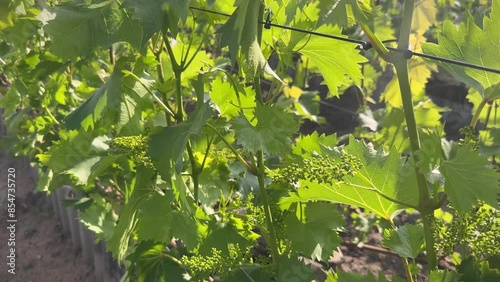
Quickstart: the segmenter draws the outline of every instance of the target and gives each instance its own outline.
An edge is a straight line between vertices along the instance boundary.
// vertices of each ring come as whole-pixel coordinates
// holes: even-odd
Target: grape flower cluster
[[[470,145],[471,145],[473,150],[476,151],[479,149],[478,143],[479,141],[478,137],[476,135],[475,129],[471,126],[465,126],[459,130],[460,134],[464,135],[464,138],[461,138],[458,142],[459,146]]]
[[[238,244],[228,244],[229,255],[224,255],[220,249],[212,248],[212,254],[207,256],[199,255],[194,255],[189,257],[185,255],[181,258],[181,262],[188,267],[194,277],[201,279],[211,276],[226,277],[239,266],[244,263],[248,262],[249,256],[248,250],[242,250]]]
[[[323,156],[313,157],[306,159],[303,166],[301,167],[297,164],[293,164],[280,170],[273,180],[279,182],[294,184],[301,180],[307,180],[313,182],[332,185],[336,182],[343,181],[346,176],[352,176],[362,168],[362,162],[356,157],[349,154],[343,154],[338,161],[332,158]]]
[[[479,207],[474,209],[462,216],[458,216],[455,210],[453,212],[454,218],[448,225],[441,221],[436,221],[436,226],[435,231],[437,240],[436,245],[437,251],[441,250],[445,256],[453,253],[457,245],[467,246],[470,250],[471,255],[478,260],[482,260],[486,259],[490,256],[500,253],[500,211],[493,208],[487,205],[483,204]]]
[[[117,153],[121,153],[125,154],[137,164],[145,165],[148,168],[154,168],[153,162],[147,154],[148,143],[149,139],[147,135],[134,135],[136,136],[131,136],[117,137],[112,140],[110,144],[110,148]]]

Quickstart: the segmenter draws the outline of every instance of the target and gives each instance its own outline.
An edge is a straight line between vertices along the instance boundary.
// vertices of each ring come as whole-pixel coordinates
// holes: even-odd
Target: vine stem
[[[418,167],[415,167],[418,187],[419,191],[419,196],[418,209],[422,215],[424,231],[424,236],[426,244],[426,252],[429,268],[431,270],[437,268],[437,256],[436,251],[434,248],[435,243],[434,232],[435,225],[434,210],[436,205],[434,200],[430,196],[425,177],[420,171]],[[398,77],[402,97],[404,113],[411,146],[412,154],[416,162],[418,162],[418,158],[416,154],[420,149],[420,144],[415,117],[413,108],[413,104],[410,83],[409,84],[408,64],[406,59],[399,54],[393,54],[397,56],[394,63]],[[412,1],[405,2],[405,9],[408,2],[414,2]]]
[[[201,173],[201,167],[199,167],[194,156],[190,140],[187,143],[187,149],[190,162],[192,171],[193,187],[194,199],[195,203],[198,203],[199,195],[199,176]]]
[[[226,145],[235,155],[236,157],[248,171],[254,174],[255,174],[253,169],[243,158],[237,151],[224,137],[214,126],[208,123],[205,125],[208,127],[216,133]]]
[[[129,71],[124,71],[125,74],[128,75],[132,76],[136,81],[140,83],[153,98],[155,101],[159,103],[170,116],[175,117],[175,115],[171,109],[166,105],[168,104],[163,103],[163,101],[155,95],[149,87],[140,80],[140,78],[133,73]]]
[[[406,258],[401,257],[402,262],[403,262],[405,273],[407,277],[407,281],[410,282],[414,282],[413,277],[411,274],[411,273],[408,262]]]
[[[269,199],[267,194],[265,182],[265,169],[263,152],[258,150],[257,154],[257,174],[260,191],[261,196],[264,208],[264,210],[269,237],[269,242],[268,242],[275,265],[279,265],[280,256],[279,251],[277,245],[277,240],[276,233],[274,227],[272,215],[269,203]]]
[[[404,113],[411,146],[412,154],[416,162],[418,161],[417,153],[420,149],[420,142],[418,134],[413,105],[411,89],[409,80],[408,61],[401,53],[392,53],[389,58],[395,67],[399,82],[402,98]],[[420,172],[418,167],[415,167],[418,187],[419,191],[419,198],[418,209],[422,215],[424,231],[424,236],[426,244],[426,253],[429,269],[431,270],[437,268],[437,256],[435,248],[435,240],[434,236],[435,222],[434,211],[437,199],[432,200],[427,185],[427,181],[424,175]],[[403,20],[400,31],[400,35],[398,41],[398,48],[403,49],[408,49],[414,8],[415,4],[415,0],[405,0],[403,10]]]
[[[480,115],[482,111],[485,106],[489,101],[489,99],[487,98],[483,98],[483,99],[478,106],[471,121],[470,125],[473,129],[476,127],[478,120],[479,122]]]
[[[257,173],[258,180],[266,221],[267,229],[269,237],[268,243],[271,250],[271,253],[275,266],[279,266],[280,256],[279,250],[277,244],[278,243],[274,226],[273,219],[269,203],[269,199],[267,193],[265,182],[265,173],[264,154],[262,150],[256,152],[257,162],[254,166],[255,170]],[[261,74],[257,74],[254,78],[254,86],[256,93],[256,102],[263,106],[264,102],[261,86],[260,75]],[[258,22],[262,22],[264,14],[264,5],[263,1],[258,1],[260,2]],[[258,28],[257,39],[260,45],[262,38],[262,25],[259,25]]]

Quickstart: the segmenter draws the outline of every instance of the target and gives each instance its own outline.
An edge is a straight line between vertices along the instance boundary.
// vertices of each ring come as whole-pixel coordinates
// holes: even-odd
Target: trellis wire
[[[411,58],[412,56],[416,56],[428,59],[471,68],[484,71],[493,73],[500,74],[500,70],[470,63],[446,58],[422,53],[416,52],[406,49],[400,49],[386,46],[387,49],[391,51],[404,53],[406,58]],[[270,21],[270,17],[265,21],[258,22],[266,27],[266,28],[275,27],[307,34],[352,43],[359,44],[359,48],[363,50],[367,50],[372,47],[370,43],[362,40],[353,39],[344,37],[311,31],[279,24],[275,24]],[[232,16],[230,14],[219,12],[201,8],[195,7],[190,7],[190,9],[222,16],[228,17]]]

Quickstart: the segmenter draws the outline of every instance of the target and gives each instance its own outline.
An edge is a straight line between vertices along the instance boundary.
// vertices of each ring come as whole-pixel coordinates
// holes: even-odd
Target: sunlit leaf
[[[416,30],[419,34],[423,34],[428,28],[436,22],[436,14],[437,10],[435,0],[416,0],[415,3],[414,12],[412,22],[412,29]]]
[[[500,69],[500,63],[498,49],[491,46],[500,46],[500,15],[500,0],[493,0],[490,17],[483,17],[483,29],[476,25],[473,19],[469,16],[457,27],[451,22],[447,20],[444,23],[443,30],[438,39],[439,44],[428,43],[422,44],[423,51],[428,54],[466,62],[496,69]],[[443,62],[436,63],[446,70],[458,80],[474,88],[484,96],[484,90],[500,82],[500,74],[490,72],[469,67],[465,67]]]
[[[357,141],[351,137],[348,146],[344,148],[346,152],[358,158],[362,164],[362,168],[351,176],[346,176],[345,180],[336,182],[332,184],[324,183],[308,180],[299,180],[297,192],[290,193],[290,196],[282,199],[281,204],[284,208],[295,202],[322,201],[343,203],[362,207],[372,212],[385,219],[390,220],[395,216],[394,212],[405,207],[380,195],[382,194],[385,196],[407,204],[416,205],[418,200],[418,189],[416,185],[415,172],[414,168],[408,163],[404,162],[397,151],[393,149],[386,153],[381,150],[375,151],[371,145],[367,145],[362,142]]]
[[[407,223],[401,227],[400,227],[395,230],[386,229],[384,233],[382,245],[390,249],[396,253],[400,256],[404,258],[416,258],[422,250],[424,242],[424,231],[422,226],[418,225],[413,225]]]
[[[231,121],[236,132],[236,137],[239,144],[249,151],[256,152],[260,150],[266,153],[271,153],[286,152],[290,150],[291,136],[295,131],[297,127],[297,124],[292,115],[284,112],[280,109],[274,106],[261,105],[257,105],[255,112],[255,116],[257,120],[257,124],[254,126],[245,116],[239,116]]]
[[[311,59],[319,69],[325,80],[331,95],[335,96],[339,96],[338,87],[344,85],[348,85],[353,81],[357,81],[363,77],[361,70],[361,63],[366,62],[366,58],[360,55],[358,50],[355,49],[357,45],[355,44],[324,38],[319,36],[315,36],[310,38],[304,38],[297,45],[297,51]],[[341,31],[338,27],[334,27],[329,25],[326,25],[319,28],[317,32],[337,35],[341,36]],[[307,44],[303,46],[306,42]]]
[[[52,40],[51,51],[57,55],[64,59],[72,59],[80,56],[84,56],[99,47],[109,48],[114,43],[120,41],[126,41],[139,50],[141,49],[142,33],[137,22],[132,20],[125,10],[120,9],[118,1],[107,1],[97,4],[93,4],[86,6],[82,6],[74,3],[55,7],[45,6],[37,18],[44,23],[44,29],[48,34]]]
[[[479,152],[473,150],[470,145],[465,145],[458,148],[456,156],[449,160],[444,161],[439,170],[445,178],[445,190],[451,203],[460,215],[464,214],[480,201],[483,201],[496,208],[499,208],[497,199],[500,189],[498,182],[500,174],[493,169],[487,159],[479,155]]]
[[[292,243],[292,249],[298,253],[301,253],[310,258],[324,261],[328,261],[329,257],[332,256],[333,252],[342,241],[337,233],[337,229],[345,225],[344,220],[337,210],[337,206],[332,204],[319,202],[317,203],[307,203],[303,214],[303,218],[298,218],[295,213],[290,214],[285,221],[285,232],[286,236]],[[323,216],[326,212],[329,216],[327,217]]]

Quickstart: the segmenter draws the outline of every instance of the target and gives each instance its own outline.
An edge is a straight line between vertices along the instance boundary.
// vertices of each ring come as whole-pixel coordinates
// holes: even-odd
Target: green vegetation
[[[305,258],[326,262],[342,241],[339,235],[347,224],[339,204],[363,209],[383,231],[382,245],[400,256],[407,277],[394,276],[393,281],[416,281],[419,272],[434,281],[500,281],[499,250],[499,175],[495,156],[499,154],[500,132],[496,109],[500,91],[500,0],[404,1],[337,0],[313,1],[284,0],[190,1],[161,0],[57,1],[0,1],[0,72],[3,76],[0,101],[9,134],[1,144],[15,155],[28,155],[40,170],[39,191],[51,192],[69,182],[82,194],[81,220],[107,242],[108,250],[128,268],[124,281],[311,281],[317,274],[303,262]],[[360,123],[349,136],[301,134],[298,128],[307,121],[324,122],[319,115],[320,94],[309,85],[309,80],[320,74],[328,90],[327,97],[339,97],[353,85],[358,93]],[[446,140],[441,116],[447,109],[440,107],[425,95],[425,85],[438,67],[470,88],[467,98],[474,106],[469,126],[451,129],[464,137],[457,142]],[[382,274],[364,276],[324,268],[328,281],[386,281]],[[395,218],[403,211],[419,213],[419,221],[397,226]],[[438,270],[438,257],[452,256],[456,270]],[[379,98],[376,94],[380,78],[393,74]],[[99,197],[98,185],[109,187],[118,197]],[[416,257],[425,256],[426,272],[416,265]],[[450,59],[472,64],[459,66]]]

